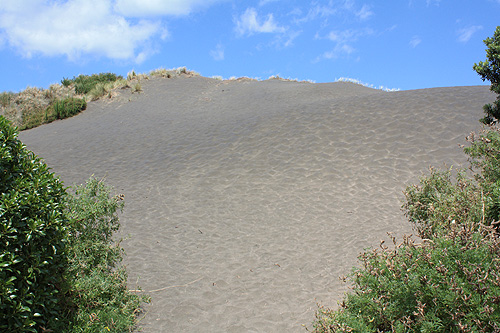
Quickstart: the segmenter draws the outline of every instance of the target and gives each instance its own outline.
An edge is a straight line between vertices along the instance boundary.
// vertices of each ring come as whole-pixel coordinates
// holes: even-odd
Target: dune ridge
[[[42,157],[68,185],[84,182],[89,176],[106,177],[108,183],[125,196],[126,206],[121,218],[123,236],[131,235],[123,243],[127,256],[130,289],[134,289],[137,281],[144,291],[151,291],[152,301],[139,325],[144,332],[300,332],[313,321],[317,302],[333,307],[347,289],[337,278],[348,273],[362,249],[377,246],[389,231],[399,236],[412,230],[399,208],[404,186],[415,181],[429,166],[460,165],[467,161],[459,146],[470,131],[480,128],[483,104],[493,101],[495,97],[486,86],[456,87],[387,92],[345,82],[319,84],[274,80],[261,81],[241,80],[223,81],[201,77],[177,77],[172,79],[156,78],[141,82],[143,90],[140,94],[121,93],[112,100],[89,103],[86,111],[77,116],[22,132],[20,137],[27,147]]]

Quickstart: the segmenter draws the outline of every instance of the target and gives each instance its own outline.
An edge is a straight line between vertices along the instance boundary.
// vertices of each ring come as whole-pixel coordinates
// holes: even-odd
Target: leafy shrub
[[[462,221],[471,221],[477,223],[484,222],[484,213],[481,199],[481,191],[477,183],[472,179],[468,178],[464,170],[459,170],[455,181],[452,181],[451,173],[451,169],[444,171],[431,168],[431,172],[429,176],[421,177],[420,184],[408,186],[404,192],[406,199],[402,207],[410,222],[412,222],[420,237],[424,238],[431,238],[442,233],[446,233],[452,223],[459,223]]]
[[[83,99],[70,97],[65,99],[60,100],[56,100],[52,106],[53,110],[53,114],[52,115],[58,119],[64,119],[73,116],[86,109],[87,104],[85,100]],[[46,110],[46,119],[49,120],[50,114],[52,110]]]
[[[68,244],[69,248],[68,255],[69,259],[68,278],[71,288],[69,297],[74,303],[69,309],[75,309],[68,314],[71,322],[69,332],[122,332],[129,331],[134,324],[141,301],[147,301],[147,299],[127,291],[127,275],[124,267],[117,267],[118,263],[122,260],[123,250],[112,238],[113,234],[119,229],[119,221],[117,213],[123,208],[123,196],[110,196],[111,188],[104,185],[102,181],[91,178],[85,185],[76,187],[74,194],[69,195],[67,199],[67,214],[70,219]]]
[[[469,147],[465,148],[465,152],[469,155],[472,168],[476,171],[475,178],[481,186],[481,190],[483,194],[483,202],[485,213],[485,223],[489,225],[495,221],[500,220],[500,128],[490,127],[489,130],[484,130],[477,136],[474,132],[468,137],[468,141],[472,143]]]
[[[500,239],[489,229],[483,229],[479,232],[475,231],[475,226],[454,224],[447,235],[416,246],[409,237],[392,251],[384,246],[382,251],[365,252],[359,258],[363,267],[353,271],[352,276],[354,283],[353,292],[347,295],[337,311],[322,309],[318,311],[315,326],[316,332],[498,332],[500,328],[500,263],[497,259],[500,255]]]
[[[498,122],[500,118],[500,26],[498,26],[495,31],[493,37],[484,39],[484,42],[487,47],[486,52],[487,59],[483,62],[479,62],[478,64],[474,64],[473,68],[481,77],[483,81],[487,80],[491,82],[490,90],[497,94],[497,100],[492,104],[486,104],[483,108],[485,115],[480,121],[486,124],[492,124]]]
[[[63,285],[63,273],[66,262],[65,226],[67,222],[64,213],[63,199],[65,192],[62,184],[42,161],[26,149],[17,137],[17,132],[4,117],[0,116],[0,299],[0,330],[8,332],[29,331],[35,332],[43,327],[49,327],[51,322],[58,321],[62,312],[60,291]]]

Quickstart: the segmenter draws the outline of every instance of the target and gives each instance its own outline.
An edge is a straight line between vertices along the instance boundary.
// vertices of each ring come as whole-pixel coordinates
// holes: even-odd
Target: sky
[[[0,91],[20,91],[29,86],[44,88],[63,79],[85,74],[111,72],[125,76],[128,72],[145,73],[155,69],[185,67],[207,77],[218,76],[225,78],[246,76],[261,79],[276,75],[285,78],[323,82],[332,82],[342,78],[356,79],[369,85],[400,90],[485,84],[472,69],[473,64],[486,59],[484,39],[493,36],[496,26],[500,24],[500,0],[195,0],[0,0],[0,58],[1,70]]]

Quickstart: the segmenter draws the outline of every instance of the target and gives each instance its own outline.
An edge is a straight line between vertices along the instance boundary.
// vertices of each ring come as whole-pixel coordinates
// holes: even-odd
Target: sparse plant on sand
[[[137,75],[133,69],[132,71],[128,72],[127,75],[127,80],[131,80],[135,78]]]
[[[142,91],[142,86],[139,82],[137,83],[133,86],[133,88],[132,92],[136,92],[138,93]]]
[[[487,47],[486,52],[486,60],[473,65],[473,68],[481,77],[484,82],[486,80],[491,82],[490,90],[497,94],[497,100],[492,104],[486,104],[483,109],[484,109],[485,117],[481,119],[481,123],[490,124],[497,123],[500,119],[500,26],[498,26],[495,31],[493,37],[486,38],[484,42]]]

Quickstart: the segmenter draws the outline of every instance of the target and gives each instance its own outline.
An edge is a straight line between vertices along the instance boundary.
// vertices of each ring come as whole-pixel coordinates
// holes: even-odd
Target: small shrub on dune
[[[140,83],[136,83],[133,87],[133,88],[132,92],[136,92],[138,93],[142,91],[142,85]]]
[[[60,82],[65,86],[69,86],[72,84],[74,84],[75,93],[83,95],[87,94],[95,88],[97,84],[102,83],[107,83],[114,82],[120,79],[123,79],[123,77],[112,73],[99,73],[101,74],[84,75],[80,75],[70,80],[65,78]]]
[[[87,105],[85,100],[80,98],[65,98],[67,99],[59,100],[55,101],[52,106],[53,114],[49,114],[51,110],[48,110],[46,114],[47,120],[49,120],[53,117],[60,119],[64,119],[73,116],[86,109],[86,105]]]
[[[70,220],[68,244],[69,244],[69,267],[67,271],[69,282],[72,287],[68,296],[72,300],[74,310],[69,315],[71,326],[70,332],[121,332],[130,331],[134,324],[142,301],[147,301],[146,297],[141,297],[128,291],[127,286],[127,274],[124,266],[118,266],[123,257],[123,251],[118,242],[113,241],[113,235],[119,228],[119,221],[117,213],[123,209],[122,196],[112,196],[110,187],[106,186],[101,180],[91,178],[86,184],[76,187],[73,194],[67,197],[67,214]]]

